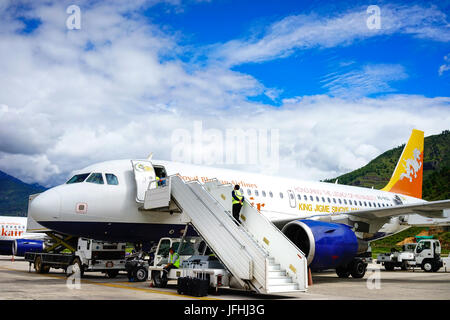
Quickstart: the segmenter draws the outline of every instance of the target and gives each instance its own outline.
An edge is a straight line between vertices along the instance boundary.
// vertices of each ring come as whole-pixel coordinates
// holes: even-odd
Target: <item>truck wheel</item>
[[[432,272],[434,268],[434,265],[432,261],[428,260],[424,261],[422,265],[422,269],[426,272]]]
[[[165,288],[167,285],[167,280],[163,279],[161,276],[161,272],[159,271],[153,271],[152,273],[152,277],[155,287],[160,288]]]
[[[405,260],[403,263],[402,261],[401,270],[408,270],[408,264]]]
[[[348,278],[350,276],[350,272],[347,267],[344,267],[340,266],[342,267],[337,267],[336,270],[336,274],[337,274],[339,278]]]
[[[42,263],[42,259],[41,256],[37,256],[35,259],[34,264],[34,268],[35,266],[36,273],[43,274],[48,273],[50,269],[50,267]]]
[[[139,267],[137,267],[133,272],[134,278],[139,282],[143,282],[147,280],[148,278],[148,273],[147,269],[141,266]]]
[[[394,264],[387,262],[385,262],[384,267],[386,271],[393,271],[395,268]]]
[[[84,273],[84,268],[81,262],[80,258],[76,257],[75,257],[72,262],[71,266],[77,265],[78,268],[80,272],[80,277],[83,277]],[[67,276],[69,276],[74,273],[76,273],[72,270],[72,271],[67,268],[66,270]],[[73,268],[69,268],[71,269]]]
[[[352,263],[350,267],[350,272],[353,278],[357,278],[357,279],[365,277],[364,276],[366,271],[367,265],[367,264],[359,260],[357,260]]]

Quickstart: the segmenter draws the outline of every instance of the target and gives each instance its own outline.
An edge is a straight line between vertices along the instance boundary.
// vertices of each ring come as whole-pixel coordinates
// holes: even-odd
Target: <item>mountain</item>
[[[15,216],[27,216],[28,196],[35,193],[39,193],[46,190],[46,188],[37,184],[28,184],[5,173],[0,170],[0,215]]]
[[[442,200],[450,198],[450,130],[444,130],[441,134],[425,137],[424,144],[423,183],[423,199],[430,201],[435,200]],[[339,184],[366,187],[378,189],[382,189],[389,181],[405,145],[402,145],[385,152],[371,161],[365,166],[361,168],[332,179],[323,180],[326,182],[334,182],[337,178]]]

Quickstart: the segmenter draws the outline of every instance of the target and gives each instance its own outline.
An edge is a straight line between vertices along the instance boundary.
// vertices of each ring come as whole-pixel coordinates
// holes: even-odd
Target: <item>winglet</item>
[[[404,148],[393,174],[388,184],[381,190],[385,191],[398,193],[418,198],[422,198],[423,161],[424,139],[424,132],[419,130],[413,129],[412,133],[408,142]]]

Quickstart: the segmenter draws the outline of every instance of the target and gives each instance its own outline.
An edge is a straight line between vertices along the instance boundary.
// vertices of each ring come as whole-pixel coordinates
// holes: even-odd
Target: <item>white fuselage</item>
[[[136,202],[137,187],[131,160],[115,160],[96,164],[75,172],[73,174],[92,173],[97,172],[102,174],[104,179],[106,174],[114,174],[118,181],[118,185],[100,184],[86,182],[61,185],[48,190],[34,199],[30,207],[31,214],[36,221],[49,228],[60,232],[103,240],[128,241],[157,240],[164,236],[177,236],[184,226],[179,215],[161,212],[160,214],[149,214],[139,210],[140,204]],[[153,165],[164,166],[168,176],[178,174],[186,181],[197,180],[202,183],[215,178],[224,183],[239,184],[245,197],[269,219],[274,222],[288,220],[317,218],[328,215],[345,215],[346,212],[379,207],[393,206],[400,203],[407,204],[422,202],[424,200],[373,189],[328,183],[304,181],[294,179],[222,169],[162,161],[151,160]],[[400,231],[404,226],[395,223],[385,226],[390,234]]]

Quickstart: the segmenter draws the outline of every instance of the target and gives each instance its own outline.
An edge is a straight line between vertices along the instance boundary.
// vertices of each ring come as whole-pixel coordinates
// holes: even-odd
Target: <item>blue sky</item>
[[[438,74],[439,68],[444,62],[443,57],[448,54],[450,47],[448,42],[417,38],[408,34],[381,35],[349,45],[339,46],[331,48],[315,48],[306,52],[297,51],[286,57],[262,62],[250,62],[235,66],[233,70],[252,75],[267,86],[281,90],[280,96],[272,102],[278,104],[280,99],[295,95],[327,94],[331,91],[326,85],[326,80],[330,74],[345,74],[364,65],[377,65],[384,64],[401,66],[404,73],[403,77],[386,80],[390,89],[372,90],[365,95],[374,96],[391,92],[410,94],[421,94],[428,97],[446,96],[449,91],[450,80],[449,73]],[[234,1],[220,0],[210,2],[190,3],[177,13],[167,4],[160,4],[144,11],[150,21],[166,26],[170,30],[183,32],[181,43],[187,46],[202,47],[249,36],[263,35],[266,27],[288,16],[297,15],[318,15],[324,17],[333,17],[348,11],[367,8],[367,1],[258,1],[257,6],[254,1]],[[444,13],[449,13],[450,1],[406,1],[400,2],[375,1],[369,3],[380,6],[383,24],[383,5],[396,6],[418,6],[433,7]],[[442,32],[450,33],[448,20],[435,23],[443,27]],[[259,96],[253,99],[268,103],[267,97]]]
[[[169,0],[103,1],[74,0],[52,1],[5,0],[0,3],[0,162],[0,169],[27,182],[37,182],[47,186],[63,182],[72,171],[99,161],[123,158],[145,158],[151,151],[156,159],[173,160],[174,132],[193,132],[195,124],[201,123],[203,128],[224,135],[228,129],[279,131],[277,169],[269,169],[263,164],[242,163],[238,169],[315,180],[329,178],[359,168],[384,151],[406,142],[413,127],[424,130],[426,136],[449,129],[450,117],[450,1],[292,1]],[[381,27],[374,30],[367,27],[368,5],[377,5],[380,10]],[[80,6],[81,29],[68,29],[66,23],[70,16],[66,11],[72,5]],[[206,158],[223,144],[204,142],[201,149],[195,151]],[[218,162],[211,165],[236,168],[237,166]]]

